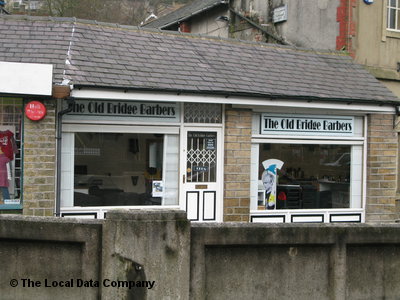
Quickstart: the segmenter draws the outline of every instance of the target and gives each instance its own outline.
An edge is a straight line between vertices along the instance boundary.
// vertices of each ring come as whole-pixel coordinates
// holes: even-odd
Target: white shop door
[[[196,128],[185,128],[182,135],[183,139],[182,144],[182,163],[181,198],[183,202],[184,209],[187,211],[188,219],[192,221],[199,221],[203,222],[210,221],[222,221],[222,186],[223,182],[222,165],[222,129],[218,128],[202,129]]]

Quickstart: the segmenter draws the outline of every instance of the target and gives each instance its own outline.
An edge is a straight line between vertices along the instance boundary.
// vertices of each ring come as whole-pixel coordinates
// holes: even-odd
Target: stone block
[[[102,288],[102,295],[104,299],[189,299],[190,249],[190,223],[187,219],[185,212],[172,210],[153,210],[111,211],[107,213],[107,218],[104,224],[103,239],[103,263],[102,279],[115,279],[138,282],[147,282],[148,286],[140,288],[125,289],[107,288]]]
[[[240,204],[240,199],[234,198],[225,198],[224,201],[224,207],[238,207]]]

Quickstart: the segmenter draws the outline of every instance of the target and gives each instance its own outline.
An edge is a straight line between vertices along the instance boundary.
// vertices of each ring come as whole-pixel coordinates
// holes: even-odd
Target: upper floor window
[[[387,29],[392,30],[400,31],[400,0],[387,0]]]

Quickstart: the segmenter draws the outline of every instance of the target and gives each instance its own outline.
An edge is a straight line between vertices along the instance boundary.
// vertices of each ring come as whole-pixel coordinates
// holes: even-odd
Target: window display
[[[269,159],[262,162],[264,169],[265,169],[261,176],[261,180],[263,184],[265,191],[265,200],[267,209],[272,209],[275,207],[276,203],[277,180],[277,171],[281,169],[284,163],[282,161],[275,159]]]
[[[7,97],[0,97],[0,187],[1,191],[0,196],[0,204],[6,204],[3,208],[7,208],[8,205],[17,204],[17,205],[21,204],[21,184],[21,153],[20,149],[21,145],[21,129],[22,107],[22,99]]]
[[[73,206],[129,206],[152,205],[172,205],[177,203],[178,199],[177,193],[178,169],[178,137],[174,135],[160,134],[116,133],[84,132],[75,132],[74,137],[74,183]]]
[[[351,160],[352,146],[348,145],[290,144],[260,144],[259,148],[258,201],[258,210],[281,209],[308,209],[331,208],[351,208]]]

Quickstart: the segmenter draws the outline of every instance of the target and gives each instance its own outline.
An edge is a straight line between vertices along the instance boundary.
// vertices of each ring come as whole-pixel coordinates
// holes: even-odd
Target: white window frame
[[[387,30],[391,31],[400,32],[400,0],[395,0],[396,2],[396,6],[391,6],[391,0],[387,0],[387,6],[386,4],[387,9],[386,26]],[[395,11],[394,18],[394,28],[391,28],[390,25],[390,11],[393,10]]]
[[[64,124],[63,129],[63,141],[62,152],[71,155],[74,150],[74,137],[75,133],[82,132],[120,133],[153,133],[164,134],[164,141],[165,143],[168,135],[177,135],[179,140],[180,131],[179,127],[137,126],[111,125],[101,126],[89,124]],[[174,208],[179,209],[179,198],[178,203],[173,205],[124,206],[78,207],[80,206],[65,206],[61,203],[61,214],[90,213],[96,214],[98,218],[109,210],[117,208],[130,209],[153,208],[157,209]],[[73,170],[74,162],[74,156],[71,156],[69,160],[63,157],[61,170],[62,174],[62,181],[61,192],[62,198],[66,198],[67,203],[71,201],[73,189],[74,172],[69,170]],[[163,160],[163,173],[166,169],[166,160]]]
[[[316,222],[331,223],[334,218],[338,222],[365,222],[366,192],[367,156],[367,116],[364,116],[362,125],[363,131],[363,136],[345,137],[337,137],[333,138],[328,136],[277,136],[256,134],[253,129],[252,142],[251,183],[250,192],[250,216],[252,222],[269,222],[276,223],[307,222]],[[361,191],[361,198],[356,201],[350,200],[350,208],[334,208],[316,209],[258,210],[256,205],[257,201],[257,189],[255,177],[258,174],[259,146],[264,143],[285,144],[304,144],[347,145],[351,146],[352,163],[351,164],[351,174],[354,174],[353,164],[354,146],[360,148],[355,151],[362,151],[361,168],[361,178],[357,179],[359,186],[355,187],[352,179],[350,187],[350,197],[354,197],[352,195],[354,188]],[[253,122],[258,118],[256,117]]]

